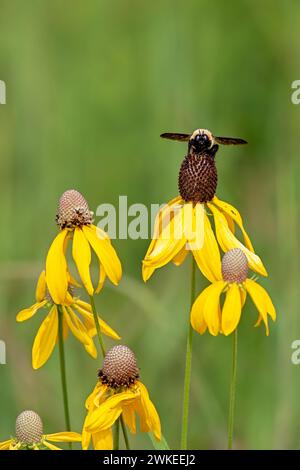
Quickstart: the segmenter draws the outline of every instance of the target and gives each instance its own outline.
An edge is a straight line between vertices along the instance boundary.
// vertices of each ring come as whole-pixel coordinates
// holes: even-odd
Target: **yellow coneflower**
[[[250,268],[260,274],[265,276],[267,273],[260,258],[255,254],[251,241],[244,228],[243,222],[238,210],[231,205],[218,199],[215,194],[217,186],[217,171],[215,163],[215,156],[218,149],[215,138],[210,131],[203,129],[197,129],[194,133],[180,140],[189,140],[188,154],[182,163],[179,174],[179,196],[172,200],[159,211],[155,221],[153,238],[143,261],[143,278],[146,282],[156,269],[165,265],[171,261],[176,265],[180,265],[184,260],[188,252],[191,251],[198,266],[202,273],[212,282],[220,277],[220,256],[216,239],[224,252],[234,248],[240,248],[247,257]],[[244,245],[234,235],[236,224],[241,231],[244,239]],[[213,215],[216,237],[212,229],[209,216]],[[172,138],[173,134],[166,134],[167,138]]]
[[[249,269],[247,257],[240,248],[235,248],[224,254],[220,268],[221,273],[220,277],[208,287],[204,289],[195,301],[191,310],[191,322],[192,326],[198,333],[202,334],[208,329],[211,334],[215,336],[221,333],[228,335],[232,333],[237,327],[240,320],[242,309],[246,300],[247,293],[250,295],[259,313],[258,319],[255,326],[257,326],[263,321],[265,325],[267,335],[269,335],[268,314],[274,322],[276,318],[275,309],[269,295],[264,288],[252,279],[248,278],[248,271]],[[221,310],[220,298],[223,292],[226,294],[225,301]]]
[[[58,307],[53,301],[48,289],[45,271],[42,271],[37,282],[36,293],[36,301],[31,307],[24,309],[17,314],[17,322],[22,322],[27,320],[34,316],[40,309],[46,308],[49,312],[40,327],[34,341],[32,351],[32,365],[34,369],[38,369],[46,363],[52,353],[58,338]],[[92,338],[96,335],[96,328],[91,306],[87,303],[74,296],[73,291],[74,280],[67,273],[68,279],[68,291],[65,297],[65,302],[61,306],[63,314],[63,328],[64,338],[66,339],[69,329],[84,346],[86,350],[93,358],[97,358],[97,351]],[[99,318],[100,327],[102,332],[108,336],[116,340],[120,339],[119,335],[105,322]],[[83,321],[79,318],[76,312],[82,317]]]
[[[115,251],[107,234],[102,230],[93,225],[93,214],[89,209],[88,205],[84,197],[77,190],[69,190],[64,192],[60,199],[58,212],[56,220],[61,230],[52,243],[48,252],[46,263],[47,282],[49,291],[53,301],[57,304],[64,304],[68,289],[68,273],[66,255],[65,253],[67,248],[68,243],[72,238],[72,255],[82,282],[85,288],[90,296],[100,291],[107,276],[116,286],[119,282],[122,275],[122,270],[120,261]],[[99,281],[96,288],[93,286],[90,274],[91,252],[91,248],[95,253],[99,261]]]
[[[31,410],[25,410],[16,418],[15,437],[0,443],[0,450],[62,450],[58,447],[50,443],[53,442],[59,443],[62,442],[81,442],[81,434],[74,432],[62,432],[51,434],[44,434],[42,421],[39,415],[35,412]]]
[[[161,440],[161,428],[159,416],[154,406],[149,397],[147,389],[139,379],[139,371],[134,353],[127,346],[119,345],[110,349],[105,356],[102,369],[99,372],[99,381],[91,394],[86,401],[86,407],[88,412],[84,425],[82,435],[82,445],[83,449],[88,449],[92,437],[94,449],[104,449],[109,450],[113,448],[113,440],[112,427],[116,420],[121,416],[131,433],[136,434],[136,419],[135,414],[139,414],[141,430],[143,432],[152,432],[157,440]]]

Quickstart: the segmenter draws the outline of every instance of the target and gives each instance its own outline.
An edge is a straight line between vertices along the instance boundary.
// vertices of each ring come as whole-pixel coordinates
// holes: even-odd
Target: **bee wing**
[[[244,140],[239,138],[223,137],[214,137],[215,142],[225,145],[236,145],[247,144],[247,141]]]
[[[167,139],[179,141],[189,141],[191,134],[177,133],[164,133],[159,136],[166,139]]]

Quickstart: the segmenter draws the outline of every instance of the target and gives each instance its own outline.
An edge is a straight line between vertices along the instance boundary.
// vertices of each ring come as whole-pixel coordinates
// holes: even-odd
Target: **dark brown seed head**
[[[217,170],[213,156],[204,154],[190,154],[185,157],[180,169],[178,183],[180,196],[187,202],[199,202],[204,203],[212,200],[215,194],[217,185]]]
[[[68,228],[73,228],[91,224],[93,221],[93,214],[90,210],[87,202],[80,192],[73,189],[64,192],[59,201],[58,213],[56,217],[56,221],[61,229]]]
[[[18,441],[24,444],[28,445],[40,442],[42,438],[43,432],[43,424],[41,419],[38,414],[31,410],[26,410],[19,415],[16,420],[16,437]]]
[[[240,283],[244,282],[247,278],[248,272],[248,263],[247,258],[243,251],[238,248],[234,248],[225,253],[222,259],[222,272],[223,280],[229,282],[235,282]]]
[[[139,377],[139,371],[135,355],[127,346],[121,345],[117,345],[107,351],[103,363],[103,367],[98,373],[99,378],[102,383],[114,388],[125,387],[129,387],[135,383]]]

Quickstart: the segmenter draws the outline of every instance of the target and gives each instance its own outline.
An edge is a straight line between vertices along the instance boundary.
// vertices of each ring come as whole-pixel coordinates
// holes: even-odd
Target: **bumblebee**
[[[218,144],[225,145],[239,145],[248,143],[245,140],[237,138],[225,137],[216,137],[208,129],[197,129],[192,134],[176,133],[165,133],[161,134],[162,138],[184,142],[188,142],[188,152],[181,165],[178,181],[179,192],[182,198],[188,202],[198,202],[205,203],[213,199],[216,191],[218,178],[217,174],[217,170],[215,162],[215,156],[219,148]]]

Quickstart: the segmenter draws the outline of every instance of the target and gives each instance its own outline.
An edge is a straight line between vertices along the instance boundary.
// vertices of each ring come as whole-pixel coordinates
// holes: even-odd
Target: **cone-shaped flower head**
[[[247,258],[243,251],[238,248],[234,248],[225,253],[222,259],[222,274],[224,281],[242,283],[247,279],[248,271],[249,271]]]
[[[35,412],[31,410],[25,410],[17,417],[16,422],[16,439],[24,444],[32,444],[40,442],[42,438],[43,434],[43,424],[41,419],[39,415]]]
[[[61,229],[67,228],[71,228],[80,227],[84,225],[88,225],[93,223],[93,212],[90,211],[87,201],[79,191],[72,189],[64,192],[59,200],[58,213],[56,217],[56,220]]]
[[[139,371],[135,355],[127,346],[122,345],[118,345],[111,348],[106,354],[104,360],[102,369],[99,371],[98,375],[102,383],[114,388],[124,387],[128,387],[136,382],[139,377]]]

